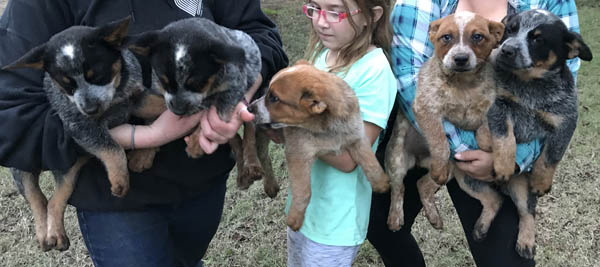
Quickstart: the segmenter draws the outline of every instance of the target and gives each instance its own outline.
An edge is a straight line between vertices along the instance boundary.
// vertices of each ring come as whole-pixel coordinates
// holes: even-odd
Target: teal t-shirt
[[[311,186],[312,194],[307,208],[303,225],[299,231],[312,241],[326,245],[351,246],[362,244],[365,240],[368,227],[372,191],[369,183],[360,167],[349,173],[342,172],[322,161],[317,159],[311,169]],[[392,109],[396,92],[396,79],[382,49],[378,48],[369,52],[351,66],[347,72],[337,73],[354,90],[359,102],[361,115],[364,120],[385,129]],[[325,60],[328,50],[326,50],[315,60],[315,67],[322,70],[328,70]],[[291,192],[289,192],[286,207],[287,214],[291,203]],[[372,145],[373,152],[377,148],[378,140]]]

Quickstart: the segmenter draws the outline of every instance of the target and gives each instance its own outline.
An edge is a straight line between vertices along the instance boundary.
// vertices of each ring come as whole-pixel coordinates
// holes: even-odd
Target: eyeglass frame
[[[349,17],[357,14],[361,12],[360,8],[355,10],[348,13],[350,14],[349,16],[347,12],[340,12],[325,10],[316,7],[309,4],[304,4],[303,7],[303,11],[306,16],[311,19],[315,18],[308,15],[308,9],[313,9],[313,11],[316,11],[318,15],[317,18],[323,17],[326,22],[330,23],[338,23]],[[338,21],[328,21],[326,18],[326,12],[330,14],[337,14],[338,18]]]

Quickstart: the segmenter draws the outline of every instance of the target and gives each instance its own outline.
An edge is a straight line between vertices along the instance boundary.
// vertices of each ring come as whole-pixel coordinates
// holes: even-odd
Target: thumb
[[[478,151],[476,150],[467,150],[469,151],[465,151],[455,154],[455,159],[463,161],[471,161],[479,159],[478,155],[477,157]]]
[[[243,103],[238,103],[238,105],[236,107],[236,112],[241,120],[244,122],[249,122],[253,120],[254,120],[254,114],[248,111],[247,106]]]

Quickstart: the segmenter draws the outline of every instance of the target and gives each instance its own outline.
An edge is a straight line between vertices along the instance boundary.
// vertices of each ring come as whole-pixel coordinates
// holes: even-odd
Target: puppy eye
[[[537,36],[532,39],[534,40],[532,40],[534,44],[542,44],[544,40],[541,36]]]
[[[446,43],[449,43],[452,39],[452,35],[448,34],[445,34],[441,36],[440,40],[441,40]]]
[[[510,24],[507,28],[506,26],[506,33],[508,34],[512,34],[513,32],[517,32],[517,25],[513,24],[511,26]]]
[[[478,33],[476,33],[472,35],[472,39],[474,43],[478,43],[482,41],[483,39],[483,35]]]
[[[274,103],[279,101],[279,98],[272,93],[269,93],[269,94],[268,98],[271,103]]]
[[[74,92],[77,85],[76,84],[72,79],[65,75],[61,75],[56,78],[58,78],[57,82],[58,81],[64,91],[69,95],[73,95]]]

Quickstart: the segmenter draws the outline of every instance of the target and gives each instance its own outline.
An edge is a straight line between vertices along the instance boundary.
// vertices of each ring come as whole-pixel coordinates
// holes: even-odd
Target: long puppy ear
[[[575,57],[578,57],[583,60],[587,61],[591,61],[593,57],[592,53],[588,46],[584,42],[581,35],[575,32],[568,32],[566,39],[566,44],[569,50],[568,54],[568,58],[571,59]]]
[[[14,62],[2,68],[3,70],[7,70],[21,68],[43,69],[44,63],[43,59],[45,54],[46,47],[46,43],[33,48],[20,58]]]
[[[144,33],[129,37],[127,43],[128,49],[134,53],[140,56],[148,56],[151,51],[153,46],[158,42],[158,38],[161,31],[155,30],[157,31],[149,31]]]
[[[131,19],[131,15],[124,18],[107,24],[98,28],[99,34],[106,42],[112,46],[120,47],[124,44],[125,38],[128,33],[128,29]]]

